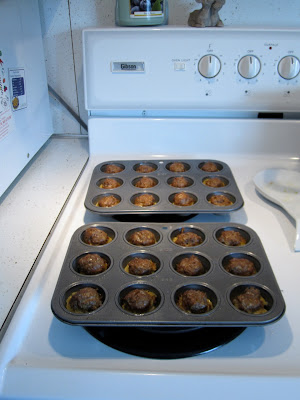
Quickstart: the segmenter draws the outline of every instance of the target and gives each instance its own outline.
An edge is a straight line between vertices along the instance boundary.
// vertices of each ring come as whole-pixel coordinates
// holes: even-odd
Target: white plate
[[[259,172],[254,178],[254,183],[258,192],[262,194],[264,197],[280,206],[288,212],[296,221],[296,236],[294,248],[295,251],[300,251],[300,173],[296,171],[283,169],[268,169]]]

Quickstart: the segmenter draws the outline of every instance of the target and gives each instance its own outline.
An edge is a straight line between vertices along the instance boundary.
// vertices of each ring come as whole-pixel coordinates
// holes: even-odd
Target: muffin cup
[[[75,318],[75,316],[80,318],[79,319],[83,316],[85,318],[96,313],[101,309],[103,308],[107,300],[107,294],[105,290],[100,286],[94,283],[84,282],[83,282],[74,283],[61,293],[60,298],[60,302],[61,306],[67,313],[72,314]],[[83,312],[75,312],[68,309],[67,308],[67,301],[70,296],[78,291],[84,288],[92,288],[94,289],[100,294],[102,303],[98,308],[92,311],[87,312],[81,311]]]
[[[271,294],[271,290],[265,286],[255,283],[254,285],[252,281],[247,283],[239,284],[235,284],[228,292],[228,300],[235,311],[242,314],[247,317],[249,316],[255,318],[263,318],[274,308],[275,304],[274,296]],[[264,307],[263,307],[265,311],[262,313],[260,312],[250,313],[244,310],[237,308],[234,304],[234,299],[239,295],[244,293],[247,288],[252,288],[253,287],[259,290],[261,295],[265,303]]]
[[[187,284],[176,289],[172,296],[172,301],[174,305],[178,310],[186,315],[191,316],[203,316],[211,313],[215,310],[219,303],[218,297],[213,289],[204,283],[200,283],[196,284],[195,283],[191,284]],[[185,292],[190,290],[204,292],[207,296],[208,301],[211,307],[211,308],[206,311],[201,312],[197,313],[193,313],[181,305],[180,304],[181,297]]]
[[[237,276],[241,278],[247,278],[250,276],[254,276],[260,273],[262,267],[260,262],[259,261],[252,253],[246,252],[238,252],[234,253],[231,253],[222,258],[221,263],[222,267],[224,271],[231,275]],[[229,271],[226,269],[230,260],[232,260],[233,259],[245,259],[253,263],[254,268],[256,272],[249,274],[251,275],[243,274],[245,275],[236,273],[238,272]]]
[[[143,282],[135,282],[121,289],[116,295],[116,303],[118,307],[123,313],[131,315],[138,316],[149,315],[157,312],[162,305],[163,301],[163,296],[160,290],[153,286]],[[138,311],[134,309],[130,310],[130,309],[126,307],[124,300],[125,296],[131,292],[136,289],[145,291],[150,293],[155,296],[155,300],[153,305],[150,309],[146,309],[141,311]]]
[[[148,252],[135,252],[137,253],[132,253],[123,258],[120,263],[121,269],[127,274],[131,276],[140,277],[144,278],[151,275],[158,273],[162,265],[162,263],[158,257]],[[128,263],[134,258],[138,258],[150,260],[156,265],[156,270],[148,274],[144,274],[138,275],[140,274],[134,274],[130,273],[127,267],[128,267]]]
[[[104,231],[107,235],[109,239],[107,243],[101,244],[90,244],[85,242],[83,238],[85,231],[84,231],[79,235],[79,239],[81,242],[83,244],[87,246],[96,247],[100,247],[105,246],[109,244],[113,241],[115,240],[117,233],[113,230],[103,225],[95,224],[89,227],[91,228],[95,228]]]
[[[96,252],[92,251],[94,252],[88,252],[81,254],[74,259],[71,263],[70,266],[71,268],[76,274],[81,275],[88,277],[102,274],[106,273],[111,266],[112,266],[112,262],[111,257],[101,252]],[[93,274],[89,274],[85,273],[79,271],[78,262],[79,259],[83,257],[88,255],[89,254],[96,254],[106,261],[107,265],[107,267],[104,271]]]
[[[170,264],[172,269],[178,274],[184,276],[191,278],[197,278],[200,276],[207,275],[205,274],[209,273],[212,267],[212,263],[207,257],[200,253],[191,251],[192,252],[185,252],[181,254],[180,254],[173,258]],[[184,259],[191,257],[192,256],[196,256],[200,261],[203,267],[203,271],[199,271],[201,272],[194,274],[196,275],[190,275],[184,272],[179,272],[177,269],[178,264]]]

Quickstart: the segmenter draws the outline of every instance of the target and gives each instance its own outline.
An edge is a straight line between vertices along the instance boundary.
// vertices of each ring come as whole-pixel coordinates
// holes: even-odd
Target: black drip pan
[[[173,222],[177,223],[187,221],[190,219],[194,218],[197,214],[159,214],[155,215],[155,214],[150,215],[134,214],[126,214],[122,215],[114,215],[113,217],[116,221],[125,222],[148,222],[148,221],[152,223],[156,222],[160,222],[169,223]]]
[[[215,328],[205,327],[159,328],[137,328],[101,327],[86,327],[85,330],[98,340],[110,347],[125,353],[146,358],[159,359],[176,359],[189,357],[198,355],[212,351],[230,342],[240,335],[246,328],[244,327],[233,327]]]

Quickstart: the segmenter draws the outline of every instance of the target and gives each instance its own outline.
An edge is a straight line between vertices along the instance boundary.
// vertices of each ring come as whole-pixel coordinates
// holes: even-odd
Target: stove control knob
[[[238,64],[238,71],[241,76],[247,79],[251,79],[256,77],[259,73],[261,68],[260,60],[257,57],[248,55],[241,58]]]
[[[200,60],[198,64],[198,69],[200,74],[206,78],[213,78],[218,75],[221,69],[221,63],[217,56],[211,55],[204,55]]]
[[[295,78],[299,73],[300,71],[300,65],[299,61],[296,57],[292,56],[286,56],[279,61],[278,68],[278,72],[281,77],[288,80]]]

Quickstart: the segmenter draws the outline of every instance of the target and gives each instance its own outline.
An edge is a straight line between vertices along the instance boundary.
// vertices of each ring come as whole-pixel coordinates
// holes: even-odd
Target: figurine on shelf
[[[196,2],[202,4],[202,9],[191,12],[188,21],[188,25],[192,27],[201,27],[199,28],[208,27],[223,27],[224,25],[222,21],[219,16],[219,12],[222,7],[225,3],[226,0],[196,0]]]

